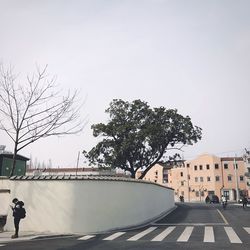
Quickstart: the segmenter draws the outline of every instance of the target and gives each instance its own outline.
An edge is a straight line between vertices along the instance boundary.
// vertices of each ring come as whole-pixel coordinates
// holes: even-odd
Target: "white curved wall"
[[[11,191],[10,200],[16,197],[24,202],[27,213],[27,217],[20,224],[21,230],[26,231],[66,233],[83,233],[100,232],[137,225],[150,220],[168,211],[174,207],[174,194],[173,190],[159,185],[142,181],[134,181],[112,180],[112,178],[107,180],[92,178],[94,179],[82,180],[9,180],[7,185]],[[13,217],[9,208],[7,223],[4,230],[13,230]]]

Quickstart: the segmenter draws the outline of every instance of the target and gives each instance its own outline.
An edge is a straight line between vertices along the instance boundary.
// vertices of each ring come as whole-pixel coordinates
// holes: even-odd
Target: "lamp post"
[[[78,173],[79,159],[80,155],[80,150],[78,153],[76,167],[76,176]]]
[[[250,151],[245,148],[245,154],[243,154],[243,159],[245,163],[245,178],[247,179],[245,179],[247,190],[246,192],[247,196],[250,196]]]
[[[188,198],[188,202],[190,202],[190,186],[189,179],[190,179],[188,167],[187,168],[187,184]]]
[[[234,166],[235,178],[236,192],[236,201],[240,200],[239,199],[239,192],[238,177],[237,168],[236,157],[234,157]]]

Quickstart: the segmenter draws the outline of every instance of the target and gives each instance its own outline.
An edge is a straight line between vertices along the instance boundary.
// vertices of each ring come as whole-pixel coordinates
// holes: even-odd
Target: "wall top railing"
[[[10,181],[42,181],[51,180],[49,181],[58,180],[69,180],[89,181],[87,180],[100,181],[114,181],[129,182],[138,183],[151,184],[172,190],[174,189],[156,183],[144,180],[140,180],[136,179],[119,177],[105,176],[98,176],[92,175],[94,176],[88,175],[42,175],[38,176],[34,175],[34,176],[29,175],[27,176],[14,176],[10,177]]]

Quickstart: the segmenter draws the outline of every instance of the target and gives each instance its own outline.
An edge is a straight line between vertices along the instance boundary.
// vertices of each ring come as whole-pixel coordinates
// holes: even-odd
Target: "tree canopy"
[[[103,139],[94,147],[88,152],[83,151],[84,155],[90,162],[102,167],[120,168],[131,173],[131,177],[135,178],[136,172],[140,169],[145,169],[140,177],[143,178],[150,169],[157,163],[161,162],[168,154],[167,161],[175,159],[177,154],[169,155],[168,151],[172,149],[179,150],[185,145],[192,145],[202,138],[201,128],[193,125],[189,116],[185,117],[178,113],[176,109],[166,109],[165,107],[151,108],[146,102],[139,100],[135,100],[131,102],[124,101],[120,99],[115,99],[110,103],[110,107],[104,111],[108,113],[110,118],[107,124],[101,123],[92,125],[93,133],[94,137],[102,137]]]

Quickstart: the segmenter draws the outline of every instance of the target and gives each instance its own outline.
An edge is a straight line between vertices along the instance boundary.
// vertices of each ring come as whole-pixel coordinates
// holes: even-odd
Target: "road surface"
[[[123,231],[117,231],[103,234],[93,235],[75,235],[59,237],[45,238],[39,238],[28,241],[16,242],[11,242],[1,245],[0,250],[6,250],[10,249],[21,250],[39,249],[54,250],[81,250],[85,249],[90,250],[110,250],[115,249],[124,250],[131,249],[129,250],[148,249],[152,250],[174,249],[231,249],[235,250],[240,249],[250,249],[250,207],[246,208],[244,211],[242,207],[233,204],[229,204],[225,211],[219,204],[178,203],[176,210],[167,216],[145,227]]]

